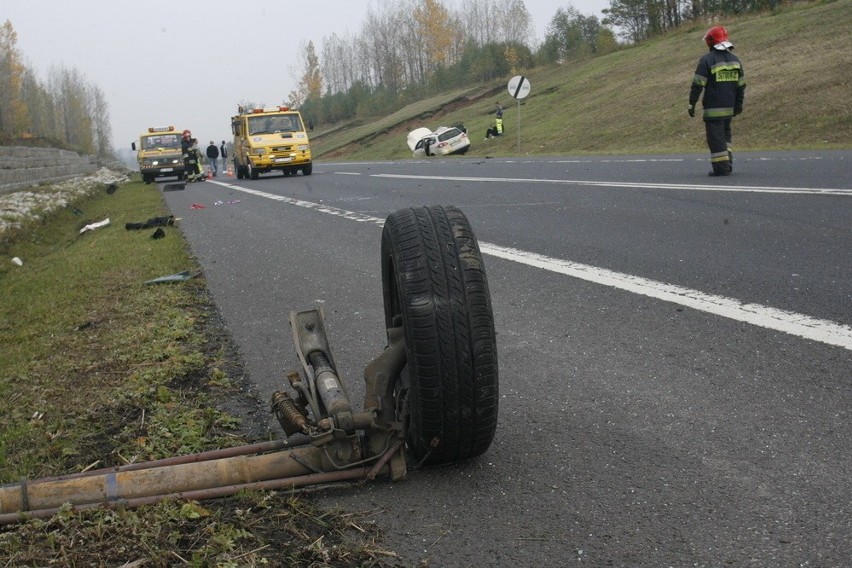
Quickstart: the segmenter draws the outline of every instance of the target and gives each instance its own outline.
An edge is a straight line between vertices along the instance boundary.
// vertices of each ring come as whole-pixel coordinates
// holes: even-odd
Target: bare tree
[[[21,61],[21,55],[17,48],[17,34],[12,25],[11,21],[7,20],[0,28],[0,134],[10,137],[19,136],[29,128],[29,117],[26,106],[22,99],[22,87],[25,68]]]
[[[55,102],[55,116],[57,116],[59,139],[66,144],[86,154],[95,154],[95,149],[93,132],[92,103],[85,77],[77,70],[61,67],[52,69],[50,75],[50,89]]]
[[[366,49],[365,58],[368,63],[367,85],[375,88],[380,86],[394,92],[403,86],[403,63],[399,55],[398,47],[401,43],[398,38],[400,30],[399,21],[397,13],[389,9],[384,9],[379,12],[369,9],[362,33],[363,45]]]
[[[30,119],[30,126],[32,134],[53,139],[59,139],[56,118],[54,114],[55,103],[53,98],[42,83],[38,79],[32,69],[26,67],[22,80],[22,99],[27,108]]]
[[[498,41],[499,18],[495,0],[462,0],[459,10],[463,33],[477,44],[481,46]]]
[[[113,156],[113,151],[111,142],[112,134],[111,125],[109,119],[109,106],[102,91],[97,86],[91,86],[90,89],[93,124],[94,146],[98,157],[103,158],[108,158]]]
[[[497,21],[500,32],[498,41],[502,43],[527,43],[533,35],[533,31],[532,18],[523,1],[524,0],[499,0],[496,4]]]

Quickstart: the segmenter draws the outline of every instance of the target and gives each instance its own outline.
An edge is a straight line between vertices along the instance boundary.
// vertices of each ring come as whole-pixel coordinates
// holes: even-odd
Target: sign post
[[[517,100],[517,136],[518,154],[520,154],[520,133],[521,129],[520,110],[520,100],[524,98],[529,94],[531,86],[529,81],[526,77],[518,75],[512,78],[508,84],[508,90],[510,95]]]

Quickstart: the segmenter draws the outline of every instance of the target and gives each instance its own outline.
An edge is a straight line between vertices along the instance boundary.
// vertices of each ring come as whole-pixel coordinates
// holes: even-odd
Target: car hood
[[[422,127],[414,130],[409,133],[407,138],[407,142],[409,147],[411,151],[413,151],[418,141],[419,141],[426,136],[432,134],[432,130],[428,128]]]

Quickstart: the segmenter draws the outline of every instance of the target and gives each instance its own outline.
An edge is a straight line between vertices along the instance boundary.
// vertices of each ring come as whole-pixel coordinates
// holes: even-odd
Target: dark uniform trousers
[[[705,121],[706,140],[711,154],[711,164],[715,173],[730,173],[732,170],[732,162],[733,158],[731,144],[732,139],[731,128],[732,118],[724,118],[726,119],[708,120]]]

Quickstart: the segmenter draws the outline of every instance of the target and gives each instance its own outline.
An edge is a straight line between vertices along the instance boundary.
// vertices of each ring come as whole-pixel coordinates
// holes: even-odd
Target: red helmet
[[[721,26],[714,26],[707,31],[704,37],[706,44],[710,47],[721,50],[732,48],[733,44],[729,40],[728,33],[725,27]]]
[[[187,139],[191,137],[191,131],[187,129],[183,131],[182,136],[185,139]]]

